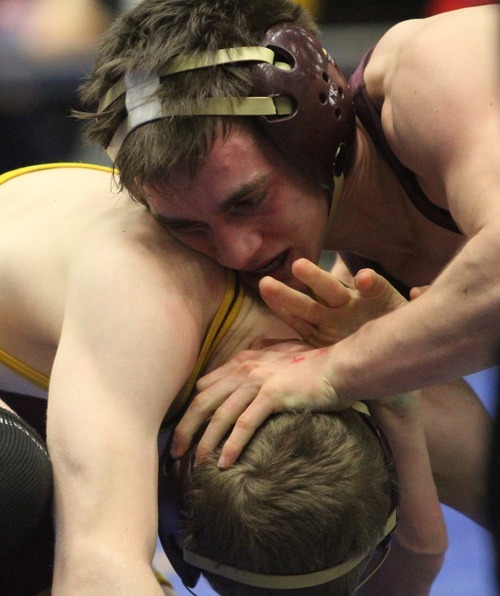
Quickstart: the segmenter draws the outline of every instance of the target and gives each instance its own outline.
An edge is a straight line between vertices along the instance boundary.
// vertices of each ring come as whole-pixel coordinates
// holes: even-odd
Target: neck
[[[374,259],[380,247],[380,238],[385,236],[390,232],[391,236],[395,235],[394,221],[397,210],[406,207],[406,201],[400,201],[400,194],[404,193],[395,176],[378,152],[362,126],[358,122],[357,129],[357,138],[355,158],[345,178],[343,188],[337,201],[332,204],[332,216],[329,223],[325,248],[329,250],[347,250]]]
[[[236,319],[211,357],[207,367],[207,373],[219,367],[239,351],[251,348],[254,340],[258,338],[263,338],[281,340],[293,340],[300,339],[298,334],[275,316],[265,305],[261,299],[248,287],[245,291],[244,302]]]

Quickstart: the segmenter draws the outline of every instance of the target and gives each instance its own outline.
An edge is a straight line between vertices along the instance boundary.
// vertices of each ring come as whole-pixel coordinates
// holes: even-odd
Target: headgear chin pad
[[[343,173],[351,160],[355,142],[355,118],[349,86],[340,69],[315,36],[308,31],[288,23],[279,23],[268,30],[261,44],[273,50],[282,62],[286,63],[292,68],[286,69],[274,64],[260,63],[253,66],[254,96],[287,96],[293,103],[295,108],[292,114],[287,116],[258,116],[259,124],[265,133],[286,157],[292,160],[310,179],[331,191],[334,177]]]

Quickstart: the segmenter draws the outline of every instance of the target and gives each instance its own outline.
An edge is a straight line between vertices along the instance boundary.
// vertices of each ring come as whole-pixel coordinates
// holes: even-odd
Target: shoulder
[[[388,140],[399,159],[409,168],[418,174],[428,173],[432,176],[441,176],[452,161],[461,161],[466,147],[476,144],[479,130],[490,126],[491,119],[497,117],[498,103],[497,74],[498,64],[498,8],[491,5],[458,10],[428,18],[404,22],[389,30],[376,47],[365,72],[368,93],[382,113],[382,123]]]
[[[147,402],[152,405],[158,402],[164,410],[179,390],[193,366],[204,336],[224,295],[226,283],[224,270],[185,249],[163,231],[149,224],[149,218],[117,218],[92,231],[92,236],[74,260],[69,273],[61,332],[51,382],[54,388],[54,375],[58,374],[60,389],[68,382],[63,378],[71,364],[77,362],[78,373],[103,383],[123,395],[135,396],[148,393]],[[129,382],[124,389],[121,379]]]
[[[446,77],[446,83],[453,82],[453,87],[463,80],[465,84],[478,79],[483,75],[491,75],[490,69],[497,67],[498,53],[498,29],[500,22],[500,8],[494,5],[488,5],[453,11],[427,18],[404,21],[390,28],[377,44],[365,73],[368,86],[372,85],[371,96],[376,103],[390,97],[394,85],[413,75],[414,80],[421,80],[421,87],[424,83],[431,82],[433,92],[441,81],[434,78],[436,74]],[[460,76],[458,80],[452,78],[458,69]]]
[[[487,5],[460,9],[425,18],[403,21],[390,28],[381,38],[374,51],[373,59],[383,55],[386,59],[390,53],[395,65],[404,65],[407,58],[420,62],[432,57],[439,62],[441,58],[446,61],[453,60],[454,56],[445,49],[463,48],[464,52],[472,57],[483,51],[483,46],[489,47],[489,51],[497,55],[498,51],[498,27],[500,20],[500,7],[496,5]],[[473,45],[472,41],[478,42]]]
[[[86,288],[106,287],[114,284],[131,295],[141,287],[143,293],[154,288],[197,296],[199,290],[202,295],[224,285],[225,273],[218,265],[182,246],[155,222],[144,206],[133,201],[127,193],[119,191],[119,181],[110,169],[86,164],[50,164],[33,169],[13,178],[0,187],[4,200],[0,207],[5,206],[6,216],[0,223],[0,230],[4,227],[10,238],[12,253],[17,251],[19,264],[23,259],[38,262],[43,256],[46,286],[52,287],[56,284],[60,295],[65,295],[76,284],[79,292],[85,293]]]
[[[70,290],[74,289],[81,297],[99,287],[103,305],[112,310],[115,300],[125,300],[136,309],[153,308],[166,313],[173,304],[184,304],[189,312],[200,317],[205,322],[212,317],[224,293],[226,276],[225,270],[211,260],[184,247],[155,222],[141,205],[125,209],[123,213],[115,212],[105,214],[87,233],[84,244],[74,258],[68,278]],[[103,303],[105,296],[108,302]]]
[[[124,193],[119,193],[110,170],[92,169],[76,165],[72,167],[57,167],[25,172],[0,185],[0,250],[1,305],[0,334],[4,320],[17,321],[16,329],[22,328],[23,335],[56,346],[62,323],[69,306],[84,305],[85,301],[94,304],[96,316],[120,311],[119,304],[123,302],[140,310],[141,305],[159,309],[168,297],[171,302],[184,300],[200,321],[213,315],[213,306],[223,295],[225,284],[225,272],[214,263],[184,248],[172,238],[155,222],[144,207],[134,202]],[[12,295],[24,295],[24,301],[12,301]]]

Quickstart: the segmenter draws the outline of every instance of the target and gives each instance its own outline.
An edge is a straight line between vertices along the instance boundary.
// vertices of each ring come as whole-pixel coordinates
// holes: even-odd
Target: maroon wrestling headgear
[[[266,33],[262,45],[273,50],[278,61],[290,65],[291,69],[286,70],[272,64],[260,63],[253,66],[255,95],[284,96],[292,99],[294,111],[289,115],[278,117],[259,117],[259,122],[266,135],[272,139],[276,146],[314,181],[331,190],[334,177],[344,173],[353,156],[355,141],[355,118],[349,86],[340,69],[316,38],[310,32],[286,23],[274,26]]]
[[[345,172],[353,157],[355,140],[355,118],[348,83],[336,64],[313,34],[290,23],[281,23],[269,29],[260,46],[238,47],[181,57],[156,74],[129,73],[110,88],[100,103],[98,112],[104,111],[117,99],[125,95],[127,117],[119,126],[108,148],[108,152],[114,160],[127,135],[140,126],[159,119],[187,115],[175,105],[161,104],[157,94],[162,78],[182,72],[224,64],[255,63],[252,70],[254,81],[252,95],[245,97],[208,97],[201,101],[190,115],[239,116],[255,116],[264,132],[285,155],[312,180],[331,192],[335,176],[340,176]]]

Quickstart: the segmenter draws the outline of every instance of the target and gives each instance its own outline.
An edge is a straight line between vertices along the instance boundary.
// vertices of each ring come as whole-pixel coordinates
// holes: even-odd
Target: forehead
[[[163,200],[169,200],[176,196],[184,196],[212,193],[219,195],[224,195],[232,193],[242,186],[264,176],[269,176],[276,166],[283,159],[276,148],[261,134],[253,132],[243,127],[234,127],[227,135],[219,134],[215,139],[210,150],[201,162],[194,168],[192,163],[187,162],[174,167],[169,173],[167,178],[161,180],[160,184],[145,184],[145,190],[150,200],[161,195]]]

